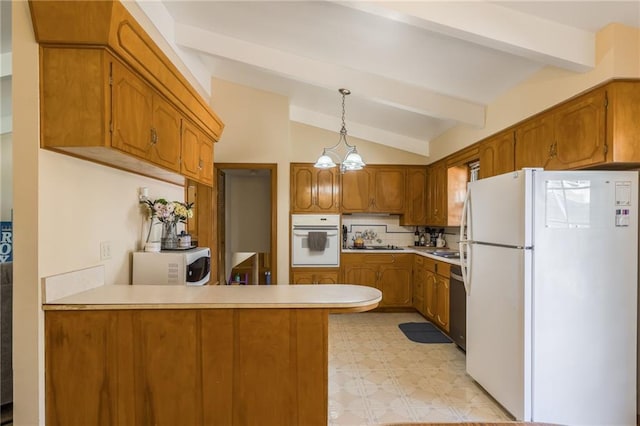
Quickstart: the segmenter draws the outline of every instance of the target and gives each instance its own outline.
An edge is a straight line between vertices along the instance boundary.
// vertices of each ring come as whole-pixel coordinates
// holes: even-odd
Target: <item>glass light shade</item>
[[[343,167],[347,170],[359,170],[363,168],[365,164],[360,156],[355,149],[348,154],[343,162]]]
[[[326,169],[335,167],[336,165],[329,155],[325,154],[327,153],[323,153],[318,159],[316,163],[315,162],[314,167],[319,168]]]

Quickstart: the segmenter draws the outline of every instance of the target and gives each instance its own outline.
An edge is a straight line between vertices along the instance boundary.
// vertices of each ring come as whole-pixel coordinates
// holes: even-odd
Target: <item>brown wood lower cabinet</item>
[[[423,315],[426,316],[425,305],[426,269],[425,271],[424,263],[425,257],[417,255],[415,255],[414,258],[413,285],[412,300],[414,308]]]
[[[326,309],[157,309],[153,310],[109,310],[47,311],[45,315],[45,362],[46,424],[51,425],[237,425],[326,425],[328,408],[327,369],[328,314]]]
[[[450,264],[445,262],[440,262],[430,258],[417,255],[414,261],[414,280],[413,284],[414,300],[414,306],[421,314],[447,332],[449,331],[449,296],[450,274]],[[420,292],[422,296],[422,300],[416,301],[416,292]]]
[[[301,270],[297,269],[292,270],[292,284],[337,284],[339,279],[339,269],[328,269],[305,269]]]
[[[382,300],[378,307],[412,307],[412,293],[411,289],[412,277],[413,255],[409,254],[354,254],[343,254],[341,260],[343,267],[343,283],[365,285],[379,289],[382,293]]]

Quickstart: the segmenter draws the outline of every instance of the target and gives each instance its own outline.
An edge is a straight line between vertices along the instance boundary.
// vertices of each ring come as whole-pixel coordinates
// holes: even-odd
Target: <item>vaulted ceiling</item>
[[[545,66],[556,66],[578,73],[587,71],[594,66],[596,32],[613,21],[640,28],[640,1],[517,1],[513,2],[455,1],[370,2],[366,1],[162,1],[161,3],[138,1],[139,5],[173,45],[189,58],[194,74],[203,76],[203,86],[210,76],[287,96],[290,100],[290,116],[292,120],[335,131],[339,130],[340,100],[338,88],[345,87],[353,92],[346,102],[348,131],[350,135],[424,155],[428,154],[428,142],[450,128],[459,124],[480,127],[484,125],[485,105]]]
[[[292,120],[338,132],[341,112],[339,88],[346,87],[353,93],[346,100],[346,124],[350,135],[427,156],[429,141],[456,125],[484,126],[486,105],[545,66],[560,67],[580,74],[594,67],[595,33],[613,21],[640,29],[640,1],[309,1],[127,0],[125,4],[134,5],[164,38],[163,42],[179,56],[193,77],[205,91],[210,91],[210,78],[214,77],[287,96],[290,100],[290,116]],[[2,54],[7,47],[6,2],[2,0]]]

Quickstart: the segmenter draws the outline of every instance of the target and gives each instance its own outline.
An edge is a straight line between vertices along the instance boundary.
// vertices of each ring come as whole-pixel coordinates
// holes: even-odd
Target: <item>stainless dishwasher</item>
[[[452,265],[450,272],[450,336],[461,349],[466,351],[466,293],[461,272],[461,267],[458,265]]]

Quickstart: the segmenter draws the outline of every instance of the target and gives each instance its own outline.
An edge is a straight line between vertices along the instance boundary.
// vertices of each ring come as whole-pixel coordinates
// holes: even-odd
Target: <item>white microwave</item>
[[[211,264],[211,253],[208,247],[199,247],[191,249],[178,251],[146,252],[133,252],[133,262],[132,285],[186,285],[193,286],[204,285],[210,280]]]

